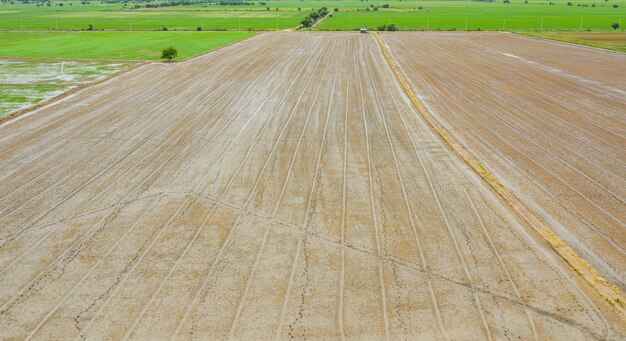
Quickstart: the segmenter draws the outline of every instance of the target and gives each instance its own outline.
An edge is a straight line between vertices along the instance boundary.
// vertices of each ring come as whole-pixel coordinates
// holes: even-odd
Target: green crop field
[[[51,1],[49,6],[45,3],[28,3],[6,0],[0,3],[0,29],[9,30],[86,30],[91,24],[95,30],[161,30],[165,27],[169,30],[272,30],[296,27],[311,10],[322,7],[340,10],[316,28],[322,30],[348,30],[363,27],[375,28],[381,25],[395,23],[402,30],[465,30],[611,30],[610,24],[626,19],[626,0],[593,0],[569,1],[531,0],[509,0],[510,4],[500,0],[494,2],[461,0],[404,1],[396,0],[353,0],[253,1],[237,6],[217,5],[213,3],[195,3],[183,5],[146,8],[165,1],[107,2]],[[624,30],[625,21],[619,30]]]
[[[272,30],[289,28],[297,26],[304,15],[295,8],[288,10],[266,10],[267,6],[255,6],[243,8],[239,6],[181,6],[163,7],[156,9],[143,7],[134,9],[129,8],[135,6],[145,6],[148,2],[130,2],[127,7],[120,3],[92,3],[83,5],[78,1],[53,1],[51,6],[38,6],[34,3],[24,4],[17,2],[13,4],[2,2],[0,6],[0,29],[5,30],[87,30],[91,24],[95,30],[161,30],[165,27],[169,30],[196,30],[200,28],[204,30]]]
[[[507,4],[502,2],[448,1],[417,2],[417,7],[396,7],[396,2],[389,2],[391,8],[366,11],[341,11],[334,13],[333,18],[327,19],[317,28],[323,30],[349,30],[364,27],[374,29],[382,25],[393,23],[401,30],[560,30],[612,30],[611,24],[626,19],[626,3],[622,1],[594,1],[572,2],[572,7],[563,1],[557,1],[550,5],[548,1],[531,1],[526,2],[512,0]],[[582,3],[588,7],[576,6]],[[612,7],[617,4],[617,8]]]
[[[68,32],[0,32],[0,56],[9,57],[25,57],[48,58],[83,59],[128,60],[156,60],[160,58],[160,51],[167,47],[172,46],[178,50],[178,60],[185,59],[221,46],[252,36],[253,32]]]

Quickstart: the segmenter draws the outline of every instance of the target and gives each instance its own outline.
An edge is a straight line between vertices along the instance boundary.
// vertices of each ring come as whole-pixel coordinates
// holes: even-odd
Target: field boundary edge
[[[588,48],[596,51],[600,51],[614,53],[622,55],[626,55],[626,52],[611,49],[602,47],[589,45],[581,43],[577,43],[560,40],[548,38],[547,37],[535,36],[524,32],[518,31],[511,31],[510,33],[520,37],[538,40],[541,41],[555,43],[563,44],[576,47]]]
[[[103,83],[113,78],[136,69],[140,66],[157,63],[165,63],[169,64],[176,63],[185,63],[204,56],[218,51],[224,48],[252,39],[261,35],[263,33],[257,33],[243,39],[234,41],[230,43],[200,54],[192,56],[188,58],[171,62],[156,61],[128,60],[111,60],[89,59],[70,59],[75,61],[117,62],[132,63],[132,65],[124,69],[106,76],[100,79],[90,82],[82,84],[63,92],[58,95],[41,101],[10,113],[4,116],[0,117],[0,126],[24,114],[34,111],[43,107],[61,100],[86,88]],[[65,58],[47,58],[25,57],[4,57],[0,56],[0,58],[34,60],[69,60]]]
[[[531,226],[534,231],[601,296],[605,302],[613,308],[616,313],[622,320],[626,319],[625,315],[623,294],[619,288],[601,276],[597,270],[577,253],[533,213],[478,160],[463,147],[434,117],[416,96],[410,84],[394,60],[378,32],[373,32],[387,62],[394,73],[405,93],[419,113],[424,117],[431,127],[440,137],[448,147],[469,165],[471,169],[490,185],[511,209],[521,217],[524,222]]]
[[[243,31],[246,32],[254,33],[249,36],[239,40],[236,40],[224,45],[210,50],[187,58],[175,61],[172,63],[183,63],[188,62],[193,60],[210,54],[219,51],[223,49],[255,38],[260,36],[266,32],[247,31]],[[163,63],[171,63],[167,62],[161,61]],[[160,62],[158,61],[152,61],[155,62]]]

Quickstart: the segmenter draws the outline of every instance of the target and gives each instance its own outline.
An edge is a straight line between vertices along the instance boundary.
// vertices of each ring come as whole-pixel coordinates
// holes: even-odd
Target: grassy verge
[[[159,60],[162,49],[173,45],[178,51],[178,60],[185,59],[249,37],[255,34],[248,32],[80,32],[68,33],[46,32],[0,32],[0,56],[9,57],[23,57],[46,58],[119,60]]]
[[[530,36],[554,40],[577,44],[594,47],[607,49],[626,53],[626,32],[525,32],[524,34]]]

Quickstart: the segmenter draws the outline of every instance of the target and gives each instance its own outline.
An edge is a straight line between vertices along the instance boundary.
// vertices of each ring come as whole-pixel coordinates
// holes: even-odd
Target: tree
[[[168,62],[177,57],[177,51],[176,49],[172,47],[168,47],[162,51],[161,59],[166,59]]]
[[[616,23],[611,24],[611,27],[615,30],[619,29],[620,28],[620,24],[616,22]]]
[[[317,12],[311,12],[309,15],[310,18],[314,21],[318,19],[319,17],[319,13]]]
[[[88,30],[89,31],[93,31],[94,29],[94,28],[93,24],[89,24],[88,27],[87,31]]]
[[[311,18],[308,17],[306,18],[305,19],[301,21],[301,25],[304,27],[311,27],[313,23],[311,19]]]

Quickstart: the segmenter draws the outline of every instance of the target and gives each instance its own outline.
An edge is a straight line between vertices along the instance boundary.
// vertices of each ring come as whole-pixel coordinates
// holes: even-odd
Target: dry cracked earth
[[[512,211],[480,177],[445,145],[406,97],[373,35],[353,33],[265,33],[183,63],[145,65],[0,125],[0,339],[91,339],[277,339],[616,340],[626,337],[625,321]],[[624,55],[504,34],[409,33],[382,35],[392,55],[434,116],[570,245],[618,286],[624,289],[625,143],[626,72]]]

